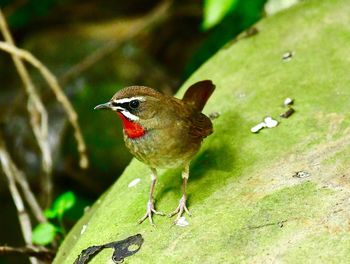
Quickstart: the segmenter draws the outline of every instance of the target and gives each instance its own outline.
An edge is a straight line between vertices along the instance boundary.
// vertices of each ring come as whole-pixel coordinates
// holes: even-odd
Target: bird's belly
[[[175,142],[175,140],[170,137],[160,139],[155,135],[151,133],[147,133],[145,136],[135,139],[128,138],[125,134],[124,137],[125,143],[130,152],[139,160],[148,165],[155,168],[171,168],[183,166],[189,162],[197,152],[200,147],[201,141],[197,142]]]

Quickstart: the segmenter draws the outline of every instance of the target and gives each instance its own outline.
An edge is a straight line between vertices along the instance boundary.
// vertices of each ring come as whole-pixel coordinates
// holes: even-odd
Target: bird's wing
[[[201,113],[198,113],[196,117],[194,119],[192,116],[189,128],[189,134],[194,137],[199,138],[204,138],[208,136],[213,132],[213,128],[212,123],[208,117]]]

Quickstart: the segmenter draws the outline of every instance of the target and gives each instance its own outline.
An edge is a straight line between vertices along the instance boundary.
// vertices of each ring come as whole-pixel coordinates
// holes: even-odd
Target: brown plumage
[[[134,156],[141,161],[150,166],[152,173],[152,180],[150,196],[146,214],[141,220],[141,222],[148,218],[153,225],[152,217],[152,213],[159,213],[154,210],[153,201],[153,192],[156,180],[156,168],[160,168],[183,167],[183,196],[177,209],[173,214],[178,214],[177,221],[182,214],[184,210],[189,213],[186,206],[186,195],[185,190],[188,177],[189,163],[193,157],[199,150],[202,140],[213,132],[212,124],[209,118],[203,114],[201,112],[206,102],[214,90],[215,86],[208,79],[194,84],[188,88],[182,100],[170,96],[164,95],[151,88],[143,86],[133,86],[127,87],[117,92],[108,103],[97,106],[96,109],[107,108],[116,111],[123,121],[124,133],[124,139],[127,147]]]

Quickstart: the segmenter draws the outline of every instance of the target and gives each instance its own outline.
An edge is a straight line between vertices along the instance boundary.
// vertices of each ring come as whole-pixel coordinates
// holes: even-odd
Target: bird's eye
[[[140,103],[139,100],[134,100],[130,101],[129,105],[131,109],[134,109],[138,108]]]
[[[118,106],[118,103],[114,101],[112,101],[111,105],[112,103],[112,106]]]

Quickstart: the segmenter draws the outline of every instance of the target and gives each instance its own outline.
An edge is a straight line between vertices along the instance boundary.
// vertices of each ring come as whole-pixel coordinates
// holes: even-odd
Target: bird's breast
[[[172,168],[181,166],[189,162],[199,149],[201,141],[197,141],[195,142],[186,140],[187,138],[184,134],[183,138],[173,135],[174,131],[168,131],[167,129],[161,130],[160,129],[154,130],[150,129],[141,137],[132,139],[127,135],[124,129],[124,139],[127,147],[132,154],[139,160],[152,167],[159,168]]]
[[[139,138],[145,135],[146,131],[141,125],[135,122],[129,120],[122,114],[118,112],[117,113],[122,120],[122,124],[123,126],[124,132],[129,138],[134,139]]]

